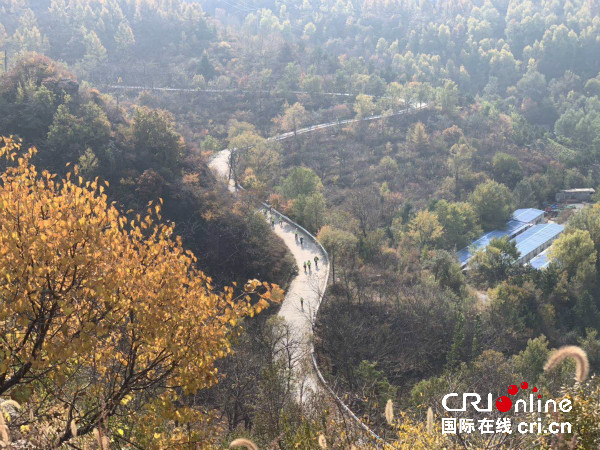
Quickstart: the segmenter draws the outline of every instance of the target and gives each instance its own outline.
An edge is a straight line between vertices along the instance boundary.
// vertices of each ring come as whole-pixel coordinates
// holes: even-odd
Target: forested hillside
[[[186,144],[177,130],[171,114],[164,110],[143,107],[119,108],[115,100],[86,85],[81,86],[77,79],[58,63],[42,56],[28,56],[18,62],[0,81],[0,135],[18,135],[26,146],[34,146],[39,150],[35,158],[42,167],[64,174],[67,164],[78,164],[83,176],[92,181],[96,176],[109,182],[109,193],[126,211],[143,212],[148,202],[163,198],[165,219],[174,221],[188,248],[198,255],[202,264],[220,284],[230,280],[242,281],[257,277],[259,273],[282,285],[287,283],[293,269],[281,244],[268,238],[268,227],[247,208],[240,208],[236,214],[231,199],[219,191],[214,178],[202,160],[201,155]]]

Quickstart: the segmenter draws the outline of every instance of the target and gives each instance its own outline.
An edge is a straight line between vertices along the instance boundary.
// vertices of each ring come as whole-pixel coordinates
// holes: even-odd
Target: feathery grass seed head
[[[586,352],[578,346],[564,346],[553,353],[549,358],[544,367],[544,371],[549,371],[555,368],[563,361],[568,358],[574,359],[576,364],[576,369],[575,380],[582,383],[587,377],[589,373],[589,364]]]
[[[18,410],[21,409],[21,405],[17,402],[13,400],[5,400],[1,402],[0,405],[1,406],[4,408],[7,406],[11,406],[16,409]]]
[[[78,436],[78,432],[77,427],[75,421],[76,420],[71,420],[70,425],[70,430],[73,437],[77,437]]]
[[[247,439],[241,438],[237,438],[239,439],[235,439],[230,445],[230,448],[234,448],[241,447],[245,448],[248,450],[258,450],[258,446],[253,442]]]
[[[3,446],[8,446],[10,443],[10,438],[8,432],[8,427],[4,424],[0,426],[0,435],[2,439]]]
[[[94,428],[93,431],[93,435],[95,439],[101,448],[102,445],[100,433],[98,429],[96,428]]]
[[[426,424],[428,433],[431,434],[433,433],[434,417],[433,411],[431,407],[429,407],[427,411],[427,420]]]
[[[394,417],[394,413],[393,402],[390,398],[386,403],[385,410],[385,417],[388,424],[392,425],[393,423]]]
[[[327,450],[327,442],[325,436],[322,434],[320,434],[318,438],[318,443],[320,447],[324,450]]]

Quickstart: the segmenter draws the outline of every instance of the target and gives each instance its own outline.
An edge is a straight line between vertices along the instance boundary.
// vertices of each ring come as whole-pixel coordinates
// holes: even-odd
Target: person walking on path
[[[311,261],[309,260],[307,261],[308,271],[311,272]]]
[[[296,228],[295,233],[295,241],[298,242],[298,231]]]
[[[271,227],[274,228],[275,226],[275,221],[272,217],[271,219]]]
[[[315,268],[318,269],[318,263],[319,259],[318,256],[315,256],[314,259],[315,264]]]
[[[301,306],[301,310],[304,311],[304,300],[302,296],[300,299]]]
[[[279,223],[280,227],[283,227],[283,221],[282,217],[279,217]]]
[[[304,271],[306,274],[307,270],[307,265],[305,261],[303,267],[304,265]]]
[[[303,237],[300,237],[300,242],[302,248],[303,246]]]

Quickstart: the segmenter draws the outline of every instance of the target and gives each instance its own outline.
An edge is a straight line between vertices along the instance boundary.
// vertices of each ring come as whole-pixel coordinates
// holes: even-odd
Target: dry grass
[[[549,358],[544,367],[544,371],[549,371],[555,368],[563,361],[568,358],[574,359],[576,364],[576,369],[575,380],[582,383],[587,377],[589,373],[589,364],[586,352],[578,346],[564,346],[554,352]]]
[[[5,410],[8,415],[8,413],[6,410],[8,406],[9,406],[15,409],[21,409],[20,404],[13,400],[2,400],[0,403],[0,438],[1,436],[0,446],[5,447],[10,447],[10,438],[8,426],[6,422],[5,415]]]
[[[434,422],[434,416],[433,411],[431,407],[429,407],[427,411],[426,427],[429,434],[433,434]]]
[[[245,448],[248,450],[258,450],[258,446],[253,442],[247,439],[242,438],[238,438],[231,442],[230,447],[232,448],[236,448],[240,447]]]
[[[78,436],[78,432],[77,427],[75,421],[76,420],[71,420],[70,425],[70,430],[73,437],[77,437]]]
[[[320,434],[318,438],[318,443],[320,447],[324,450],[327,450],[327,442],[325,436],[322,434]]]
[[[390,398],[386,403],[385,412],[385,417],[388,424],[392,425],[393,423],[394,417],[394,413],[393,402]]]

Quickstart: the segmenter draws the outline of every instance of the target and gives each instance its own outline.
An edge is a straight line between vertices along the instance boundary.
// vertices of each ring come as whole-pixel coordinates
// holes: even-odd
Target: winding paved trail
[[[281,305],[278,315],[284,319],[290,330],[291,340],[296,343],[292,346],[293,352],[290,357],[298,383],[300,400],[304,398],[311,392],[316,393],[320,382],[310,367],[312,365],[311,356],[313,349],[313,322],[321,300],[327,285],[329,270],[328,257],[310,234],[273,210],[273,217],[276,222],[273,230],[284,242],[293,256],[298,267],[298,274],[293,280],[286,293],[285,298]],[[233,180],[228,180],[229,174],[229,160],[230,150],[222,150],[212,159],[209,165],[216,174],[228,182],[230,191],[235,191]],[[311,270],[304,272],[303,265],[310,260],[312,266]],[[315,267],[314,256],[318,257],[318,267]],[[279,216],[283,217],[283,222],[279,224]],[[303,237],[303,244],[300,243],[300,237]],[[298,232],[298,241],[294,234]]]
[[[292,254],[299,269],[286,294],[278,315],[288,324],[291,336],[298,344],[290,358],[299,386],[299,401],[306,399],[310,392],[317,393],[321,384],[349,416],[378,443],[382,442],[380,437],[376,434],[354,414],[326,383],[319,370],[314,357],[313,334],[314,321],[327,286],[329,271],[328,256],[315,237],[286,217],[273,210],[275,221],[274,231],[284,242]],[[294,136],[346,124],[362,121],[369,121],[406,114],[411,110],[409,108],[390,114],[325,123],[303,128],[268,138],[268,140],[284,140]],[[217,153],[209,163],[210,168],[227,183],[230,191],[236,193],[236,187],[231,177],[229,165],[231,150],[226,149]],[[312,263],[312,270],[305,272],[302,265],[309,259]],[[319,267],[315,269],[314,256],[319,257]],[[303,240],[303,246],[295,237],[296,231]],[[414,109],[422,109],[429,106],[425,104]],[[279,217],[283,217],[283,223],[279,224]]]

